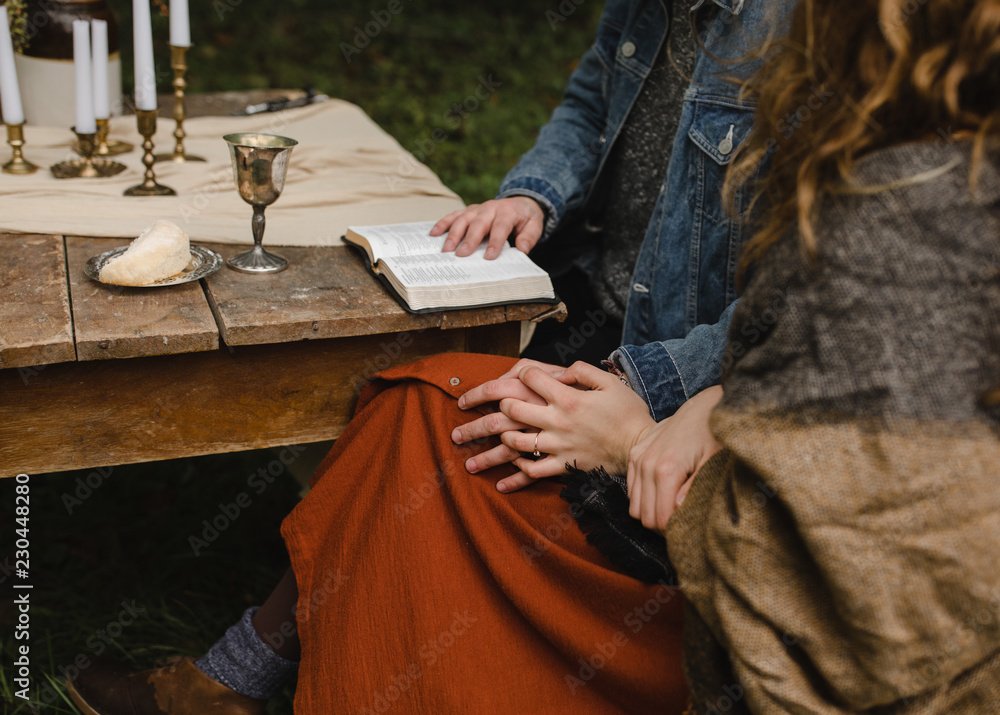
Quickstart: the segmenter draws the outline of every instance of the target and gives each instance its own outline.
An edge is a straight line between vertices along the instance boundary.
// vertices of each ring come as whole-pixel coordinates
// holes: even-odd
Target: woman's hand
[[[545,402],[507,397],[500,402],[500,410],[513,424],[534,426],[535,433],[512,429],[501,433],[501,441],[514,453],[531,453],[536,449],[546,456],[535,460],[519,456],[512,460],[520,471],[500,481],[496,487],[503,492],[514,491],[530,484],[536,479],[564,474],[567,462],[584,471],[603,465],[610,471],[625,472],[629,452],[646,428],[654,424],[645,402],[615,376],[588,364],[578,362],[557,376],[533,366],[522,367],[518,380]]]
[[[689,400],[671,417],[648,428],[630,451],[628,457],[627,480],[630,503],[629,515],[643,523],[647,528],[663,533],[671,516],[684,499],[696,474],[705,463],[722,448],[709,428],[709,415],[723,395],[722,387],[716,386],[705,390]]]
[[[478,408],[483,415],[454,429],[452,439],[455,444],[461,444],[513,430],[531,429],[529,425],[512,420],[498,410],[500,401],[506,399],[515,399],[542,406],[546,402],[518,379],[518,373],[527,367],[534,367],[556,377],[566,370],[562,367],[522,358],[506,373],[495,379],[473,388],[461,396],[458,401],[459,408],[466,410]],[[502,444],[467,460],[465,466],[470,473],[476,473],[520,458],[519,452]]]
[[[541,206],[534,199],[524,196],[515,196],[472,205],[443,217],[431,230],[429,235],[436,236],[449,232],[441,251],[447,252],[454,250],[457,256],[467,256],[473,253],[487,235],[488,245],[485,255],[486,260],[498,257],[511,232],[515,232],[515,247],[528,254],[540,239],[544,228],[545,214]]]

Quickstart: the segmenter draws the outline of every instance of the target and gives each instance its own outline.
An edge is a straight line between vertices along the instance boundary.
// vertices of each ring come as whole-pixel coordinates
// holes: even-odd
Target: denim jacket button
[[[630,41],[627,41],[622,45],[621,50],[622,55],[626,58],[631,58],[635,54],[636,48],[635,44]]]
[[[720,143],[718,147],[719,152],[724,155],[728,155],[734,150],[734,133],[735,125],[730,125],[728,134]]]

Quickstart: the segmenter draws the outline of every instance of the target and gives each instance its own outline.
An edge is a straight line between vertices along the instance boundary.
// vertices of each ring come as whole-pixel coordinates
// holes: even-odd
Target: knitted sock
[[[287,682],[296,672],[300,663],[288,660],[276,654],[257,634],[252,623],[253,614],[257,611],[257,606],[246,610],[239,622],[230,627],[224,635],[194,664],[205,674],[242,695],[253,698],[266,700],[278,696]]]

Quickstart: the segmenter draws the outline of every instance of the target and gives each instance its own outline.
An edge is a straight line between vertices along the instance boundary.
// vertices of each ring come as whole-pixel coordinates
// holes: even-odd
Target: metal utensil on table
[[[278,199],[282,191],[291,150],[299,142],[289,138],[270,134],[254,133],[239,133],[223,136],[229,147],[233,166],[235,183],[241,198],[253,207],[252,229],[255,246],[249,251],[231,257],[225,262],[234,270],[251,273],[270,273],[284,270],[287,266],[286,259],[266,251],[262,247],[265,224],[264,209]]]
[[[252,104],[240,109],[231,112],[231,116],[247,116],[267,112],[275,112],[287,109],[294,108],[327,101],[330,98],[324,94],[317,94],[312,91],[307,89],[307,95],[294,99],[286,97],[256,104]]]

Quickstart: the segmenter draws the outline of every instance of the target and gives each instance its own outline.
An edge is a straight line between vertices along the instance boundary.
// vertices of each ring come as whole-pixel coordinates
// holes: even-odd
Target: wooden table
[[[334,439],[346,426],[365,378],[388,366],[443,352],[466,351],[517,355],[521,321],[565,316],[565,306],[528,304],[420,315],[407,314],[369,274],[354,253],[345,247],[273,249],[290,261],[286,272],[262,276],[241,274],[225,267],[206,279],[180,286],[154,289],[119,288],[96,283],[82,273],[87,258],[128,241],[52,235],[0,234],[0,476],[132,463]],[[213,245],[225,257],[246,247]]]

